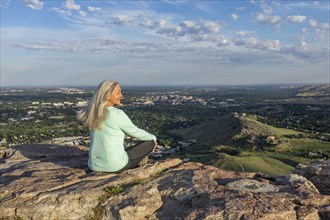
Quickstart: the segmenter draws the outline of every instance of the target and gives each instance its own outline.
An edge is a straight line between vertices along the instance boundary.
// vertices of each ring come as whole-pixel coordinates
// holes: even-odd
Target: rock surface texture
[[[311,181],[319,190],[322,194],[330,195],[330,160],[322,161],[323,160],[319,160],[314,162],[308,166],[300,164],[297,166],[293,172],[299,175],[303,176]]]
[[[171,159],[160,161],[154,161],[144,166],[117,174],[91,172],[87,167],[88,148],[81,146],[40,145],[22,145],[7,149],[0,149],[1,160],[0,165],[0,219],[57,219],[61,220],[78,219],[121,219],[128,220],[151,219],[272,219],[330,219],[330,196],[321,194],[329,189],[329,178],[322,184],[313,183],[301,175],[295,174],[273,177],[269,177],[259,173],[237,173],[218,169],[214,167],[192,162],[184,163],[178,159]],[[329,171],[329,161],[319,161],[321,168]],[[316,171],[313,176],[318,176]]]

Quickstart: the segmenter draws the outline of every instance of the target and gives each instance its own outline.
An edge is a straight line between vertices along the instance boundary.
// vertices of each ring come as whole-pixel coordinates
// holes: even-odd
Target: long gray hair
[[[107,110],[106,109],[108,102],[109,96],[113,91],[115,87],[115,86],[119,84],[117,81],[111,80],[103,80],[99,85],[97,89],[92,97],[89,101],[87,105],[87,106],[77,113],[77,119],[82,122],[85,126],[87,126],[92,129],[95,130],[101,127],[101,125],[105,119],[106,117]]]

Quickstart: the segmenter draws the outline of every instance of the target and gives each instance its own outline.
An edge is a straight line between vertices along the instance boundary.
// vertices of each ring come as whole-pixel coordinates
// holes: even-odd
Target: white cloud
[[[39,0],[23,0],[24,3],[30,8],[34,10],[41,10],[43,8],[43,4],[45,4]]]
[[[248,34],[244,31],[236,31],[235,34],[236,37],[243,37],[247,35]]]
[[[309,25],[312,27],[317,27],[318,26],[318,22],[314,19],[310,19],[309,21]]]
[[[152,20],[148,19],[144,19],[141,24],[141,26],[149,28],[153,28],[153,24]]]
[[[260,40],[253,37],[249,38],[243,39],[236,39],[234,43],[238,46],[244,46],[256,49],[266,50],[273,51],[280,51],[281,47],[281,42],[278,40],[269,40],[269,39],[262,41],[264,40]]]
[[[310,19],[309,21],[309,25],[313,28],[316,35],[318,37],[322,39],[329,37],[329,30],[330,28],[329,23],[323,23],[319,24],[319,22],[315,19]]]
[[[112,16],[112,21],[111,23],[121,26],[127,26],[133,21],[133,17],[125,15],[118,15],[113,17]]]
[[[263,13],[267,15],[272,15],[273,9],[272,7],[268,6],[264,6],[263,9]]]
[[[293,11],[301,9],[305,9],[321,11],[328,11],[329,9],[329,5],[328,1],[324,1],[320,2],[319,1],[315,2],[309,1],[293,1],[285,4],[284,6],[286,10],[293,10]]]
[[[209,34],[205,33],[207,34],[200,34],[195,36],[191,36],[191,37],[193,41],[202,41],[216,43],[217,46],[226,46],[230,45],[230,40],[225,37],[226,36],[220,35],[213,35]]]
[[[210,21],[202,21],[202,30],[207,33],[217,32],[219,31],[221,27],[219,23],[218,22]]]
[[[98,7],[89,6],[87,7],[88,11],[92,12],[96,12],[97,13],[102,11],[103,10],[99,7]]]
[[[235,21],[239,18],[239,15],[238,15],[234,13],[229,16]]]
[[[303,22],[306,18],[306,16],[296,15],[292,15],[294,16],[287,16],[287,21],[290,23],[299,23]]]
[[[205,34],[194,35],[190,36],[192,40],[196,40],[211,42],[215,44],[192,44],[182,41],[165,41],[157,43],[142,41],[128,41],[97,37],[91,38],[86,36],[91,36],[81,32],[73,32],[68,35],[68,33],[36,29],[32,30],[26,29],[26,33],[35,33],[30,35],[30,41],[17,44],[11,43],[14,47],[28,50],[49,51],[54,52],[49,54],[56,54],[55,52],[61,52],[58,56],[67,56],[64,54],[77,54],[76,57],[91,57],[95,56],[106,57],[114,56],[118,59],[151,59],[152,63],[161,62],[168,65],[168,62],[179,63],[180,66],[185,65],[190,65],[209,66],[213,68],[221,66],[225,66],[230,69],[234,66],[247,65],[259,63],[262,64],[268,63],[277,64],[289,63],[291,65],[297,63],[303,63],[324,62],[324,58],[328,54],[318,48],[309,47],[304,39],[300,40],[296,46],[283,46],[279,40],[261,40],[253,37],[244,39],[234,40],[234,44],[231,44],[232,41],[221,35]],[[13,31],[6,30],[6,39],[12,39],[12,36],[20,36],[16,33],[23,33],[21,29]],[[41,42],[37,42],[32,38],[37,32],[44,40]],[[74,40],[60,40],[55,37],[59,35],[64,36],[71,36],[65,39],[76,39]],[[90,33],[94,33],[101,30],[96,29],[92,30],[86,29]],[[102,34],[107,37],[110,34]],[[11,42],[19,42],[15,40]],[[13,33],[8,35],[11,31]]]
[[[198,34],[200,31],[200,26],[195,23],[196,22],[189,21],[185,20],[187,21],[183,21],[180,25],[181,28],[179,28],[180,31],[182,28],[182,32],[184,32],[184,34]],[[165,23],[165,21],[162,26],[164,27]]]
[[[257,13],[256,16],[257,21],[262,24],[275,25],[279,25],[281,21],[281,17],[277,15],[268,15],[260,13]]]
[[[81,6],[75,3],[74,0],[66,0],[66,1],[63,6],[65,6],[63,7],[69,10],[80,10],[81,8]]]
[[[230,41],[223,36],[222,35],[218,35],[216,39],[217,39],[217,45],[220,46],[228,46],[230,43]]]
[[[191,21],[186,20],[177,25],[170,23],[163,19],[158,20],[153,22],[152,20],[148,19],[144,19],[141,25],[147,28],[154,30],[156,33],[165,35],[169,37],[173,37],[177,38],[186,37],[191,40],[196,41],[206,41],[210,40],[211,42],[215,42],[218,40],[213,40],[217,37],[216,33],[219,32],[222,26],[219,22],[215,21],[203,20],[199,22]]]
[[[84,17],[87,16],[87,12],[81,10],[80,9],[79,14]]]

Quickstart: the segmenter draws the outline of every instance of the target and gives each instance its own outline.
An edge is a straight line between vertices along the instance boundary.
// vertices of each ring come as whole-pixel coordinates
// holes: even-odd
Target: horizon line
[[[319,82],[317,83],[265,83],[245,84],[124,84],[120,84],[125,87],[160,87],[158,86],[167,87],[186,87],[205,86],[209,87],[222,86],[273,86],[288,85],[286,86],[293,85],[317,85],[328,84],[330,87],[330,82]],[[22,88],[26,87],[31,88],[38,88],[57,87],[55,88],[62,87],[71,87],[69,88],[76,87],[95,87],[99,84],[91,85],[73,85],[57,84],[54,84],[50,85],[4,85],[6,86],[0,85],[0,88]]]

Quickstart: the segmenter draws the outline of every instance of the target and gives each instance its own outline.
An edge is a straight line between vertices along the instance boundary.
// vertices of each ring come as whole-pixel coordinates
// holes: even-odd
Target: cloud
[[[80,10],[79,13],[81,16],[86,17],[87,16],[87,12]]]
[[[109,23],[115,24],[121,26],[127,26],[133,21],[133,17],[125,15],[119,15],[112,17],[112,21]]]
[[[229,16],[235,21],[239,18],[239,15],[238,15],[234,13]]]
[[[193,41],[204,41],[209,42],[216,43],[217,46],[228,46],[230,44],[230,40],[228,40],[225,36],[221,35],[215,35],[205,34],[202,34],[194,36],[191,37]]]
[[[308,23],[309,23],[309,24],[314,30],[314,34],[315,32],[316,36],[322,39],[329,37],[329,30],[330,28],[329,23],[323,23],[319,24],[319,22],[315,19],[310,19]]]
[[[15,47],[29,50],[48,51],[65,53],[92,56],[105,54],[110,56],[114,56],[119,59],[127,58],[138,59],[150,59],[154,62],[168,62],[179,63],[183,65],[199,65],[206,66],[210,65],[217,66],[225,66],[229,68],[238,65],[257,63],[263,64],[267,63],[278,64],[289,63],[290,65],[296,63],[312,63],[317,62],[324,63],[327,56],[327,48],[317,48],[311,45],[308,45],[305,39],[302,37],[296,45],[284,45],[278,40],[266,39],[268,40],[261,40],[254,37],[236,39],[230,40],[221,35],[214,35],[208,33],[190,36],[192,41],[204,41],[213,42],[217,45],[207,44],[192,44],[182,41],[165,41],[161,42],[131,41],[116,40],[108,38],[89,38],[80,33],[76,33],[69,38],[74,40],[59,40],[54,37],[51,39],[40,42],[33,42],[33,40],[28,43],[11,44]],[[31,32],[37,32],[43,35],[47,34],[47,30],[43,31],[38,29]],[[51,36],[64,34],[60,32],[57,34],[51,33]],[[98,31],[96,29],[91,32]],[[6,38],[12,36],[8,35]]]
[[[182,35],[187,34],[198,34],[200,31],[200,26],[196,24],[196,23],[192,21],[186,21],[188,20],[184,21],[180,24],[180,27],[178,27],[178,30],[182,32]],[[165,23],[164,21],[162,26],[164,27]]]
[[[273,55],[268,54],[266,60],[270,59],[275,58],[274,63],[278,62],[307,63],[324,63],[325,59],[323,58],[328,57],[328,49],[324,47],[322,48],[310,45],[306,41],[304,37],[299,38],[297,43],[294,45],[284,45],[278,40],[272,40],[270,39],[262,40],[252,37],[248,38],[239,38],[232,41],[236,46],[241,47],[257,50],[263,53],[267,51],[273,54]],[[257,53],[250,50],[251,54],[249,56],[256,58]]]
[[[222,38],[222,36],[217,36],[217,34],[221,29],[223,24],[219,22],[215,21],[203,20],[199,22],[191,21],[186,20],[178,24],[179,25],[169,23],[164,19],[156,20],[158,21],[153,21],[149,19],[144,19],[141,26],[154,30],[156,33],[168,36],[169,37],[173,37],[178,38],[185,37],[191,40],[196,41],[208,41],[213,42],[222,43],[226,42]],[[221,38],[222,40],[218,40]]]
[[[88,11],[97,13],[102,11],[103,10],[99,7],[88,6],[88,8],[87,6]]]
[[[298,9],[305,9],[321,11],[328,11],[329,9],[329,5],[328,1],[321,1],[323,2],[317,1],[294,1],[290,2],[287,2],[284,6],[286,10],[292,10],[294,11]]]
[[[271,25],[279,25],[281,21],[281,17],[277,15],[268,15],[260,13],[257,13],[256,16],[257,21],[262,24]]]
[[[309,25],[314,28],[318,26],[318,24],[317,20],[313,19],[310,19],[309,21]]]
[[[306,16],[296,15],[292,16],[287,16],[287,21],[290,23],[299,23],[303,22],[306,18]]]
[[[24,3],[30,8],[34,10],[41,10],[43,9],[43,5],[44,3],[39,0],[23,0],[23,4]]]
[[[324,63],[325,59],[323,58],[328,57],[328,49],[326,48],[320,48],[315,46],[309,45],[306,41],[304,37],[303,37],[298,40],[298,41],[296,45],[288,46],[284,46],[281,48],[281,52],[291,54],[298,59],[302,60],[306,62],[307,61],[310,63]]]
[[[66,19],[70,21],[74,21],[68,17],[72,16],[72,11],[78,11],[78,12],[81,17],[85,17],[87,16],[87,12],[80,10],[81,8],[81,6],[75,3],[74,0],[67,0],[62,4],[61,8],[55,7],[51,8],[50,11],[58,14]]]
[[[75,3],[74,0],[65,0],[67,1],[63,4],[64,8],[68,9],[69,10],[80,10],[81,8],[81,6]]]
[[[264,40],[259,40],[253,37],[249,37],[251,38],[239,39],[237,39],[234,41],[235,45],[240,46],[245,46],[251,48],[263,50],[276,51],[280,51],[281,47],[281,42],[278,40],[268,40],[270,39]]]
[[[247,35],[248,34],[244,31],[235,31],[235,36],[238,37],[243,37]]]
[[[270,15],[272,15],[273,9],[273,8],[267,5],[263,6],[263,14]]]
[[[219,31],[221,27],[219,23],[218,22],[210,21],[202,21],[202,25],[201,30],[207,33],[209,33],[218,32]]]

